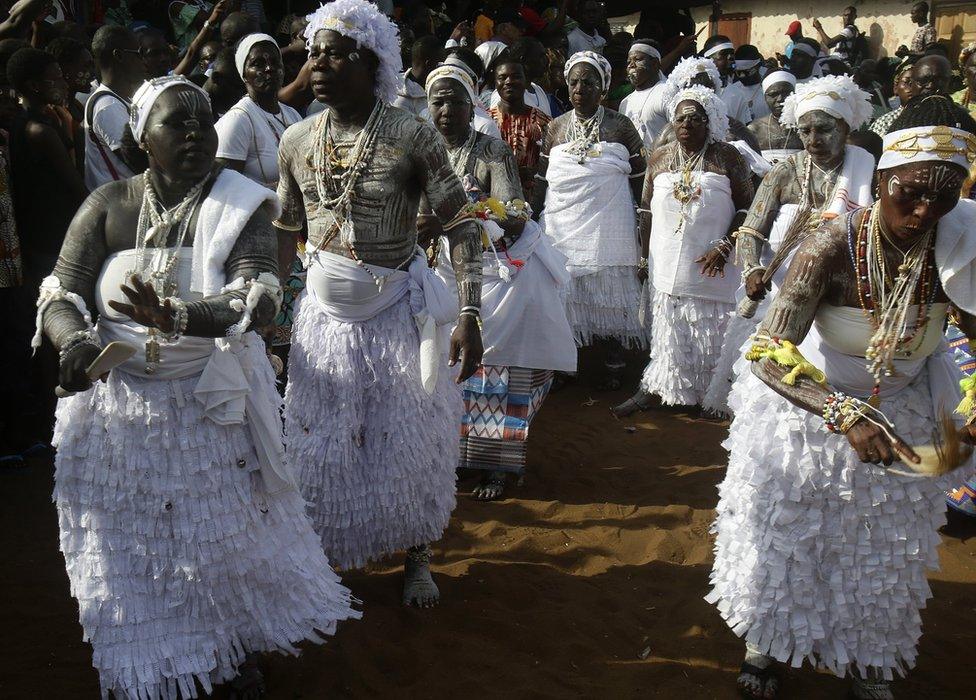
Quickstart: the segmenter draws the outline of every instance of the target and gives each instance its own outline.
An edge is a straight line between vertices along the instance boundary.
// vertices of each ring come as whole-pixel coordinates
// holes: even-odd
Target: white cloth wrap
[[[651,204],[652,224],[650,239],[650,251],[653,285],[659,292],[678,297],[690,296],[731,305],[739,279],[739,270],[730,262],[725,265],[725,277],[708,277],[701,274],[701,264],[694,261],[715,247],[713,241],[723,238],[727,233],[735,213],[728,176],[705,172],[693,175],[700,186],[700,194],[687,208],[687,218],[682,231],[678,231],[681,207],[673,193],[673,186],[681,175],[671,172],[662,172],[655,177]]]
[[[931,594],[925,570],[938,568],[938,528],[945,522],[944,479],[914,479],[894,475],[859,460],[844,436],[826,432],[821,417],[791,404],[745,369],[733,388],[730,402],[736,414],[725,446],[730,452],[728,472],[721,486],[716,524],[716,559],[711,578],[713,589],[706,599],[715,604],[732,630],[761,652],[798,667],[806,658],[842,677],[852,666],[881,668],[885,679],[914,666],[921,629],[920,609]],[[895,361],[899,377],[882,385],[880,408],[893,423],[897,434],[911,444],[930,444],[939,407],[952,408],[960,398],[957,382],[960,376],[943,344],[930,357]],[[862,357],[846,356],[827,346],[815,328],[799,347],[809,360],[829,364],[828,381],[836,388],[865,398],[873,382]],[[953,481],[965,479],[971,463],[949,477]],[[929,321],[941,329],[940,317]]]
[[[138,88],[133,97],[130,108],[130,126],[134,139],[137,144],[141,143],[148,118],[154,104],[165,91],[172,88],[185,88],[194,90],[201,94],[209,105],[210,99],[208,93],[194,83],[181,76],[167,76],[146,81]]]
[[[580,51],[571,55],[566,62],[564,69],[564,77],[568,84],[570,72],[575,65],[582,63],[588,64],[594,68],[601,79],[603,92],[606,93],[609,88],[611,80],[612,67],[607,59],[600,54],[593,51]]]
[[[630,46],[630,51],[638,51],[654,58],[660,60],[662,57],[659,51],[653,46],[643,43],[635,43]]]
[[[241,39],[235,51],[235,66],[242,79],[244,78],[244,72],[246,61],[252,48],[258,44],[263,43],[270,43],[280,55],[280,50],[276,40],[272,36],[262,33],[256,33],[248,35]]]
[[[409,295],[409,304],[420,335],[420,365],[423,387],[429,396],[433,393],[440,365],[444,362],[446,350],[445,328],[457,319],[458,309],[457,298],[427,264],[424,256],[418,249],[407,270],[396,270],[374,265],[367,266],[376,276],[384,278],[382,289],[378,288],[371,275],[350,259],[324,251],[317,251],[310,261],[306,282],[309,297],[335,320],[344,323],[356,323],[371,319],[392,306],[405,296]]]
[[[474,82],[468,72],[459,67],[447,64],[442,64],[434,69],[429,73],[425,83],[425,91],[428,97],[433,86],[438,80],[445,79],[453,80],[461,85],[470,98],[472,105],[480,105],[480,100],[476,94]]]
[[[870,120],[873,110],[869,94],[858,87],[851,78],[846,76],[825,76],[797,83],[795,91],[786,98],[780,122],[786,126],[796,126],[800,117],[812,111],[822,111],[836,118],[844,120],[852,130],[858,129]]]
[[[588,157],[582,164],[566,151],[566,144],[560,144],[551,150],[547,174],[548,186],[545,203],[540,222],[556,249],[566,256],[571,273],[575,276],[588,274],[609,266],[637,266],[638,250],[634,204],[628,176],[631,172],[630,155],[626,147],[619,143],[599,142],[600,156]]]
[[[796,78],[791,72],[781,71],[774,71],[766,76],[762,82],[762,88],[764,93],[770,89],[773,85],[784,82],[794,86],[796,85]]]
[[[762,157],[772,166],[787,159],[790,156],[800,152],[803,149],[767,149],[761,151]]]
[[[37,309],[35,321],[35,332],[31,341],[31,346],[34,352],[41,346],[43,334],[43,321],[45,313],[52,303],[59,301],[66,301],[72,304],[82,316],[83,320],[88,328],[92,328],[92,318],[84,300],[80,295],[64,290],[59,279],[52,274],[43,279],[40,288],[39,297],[36,303]]]
[[[928,162],[952,163],[961,167],[968,172],[973,158],[976,139],[967,131],[951,127],[938,127],[924,126],[889,132],[883,138],[883,151],[878,163],[878,171],[910,163]],[[944,136],[933,134],[936,130],[949,132],[953,135],[947,144],[943,144]],[[948,148],[954,152],[943,155],[935,150]],[[910,144],[911,148],[904,148]]]
[[[936,236],[935,255],[941,283],[947,295],[955,306],[970,314],[976,314],[976,252],[976,236],[972,235],[976,227],[976,202],[969,199],[960,199],[956,207],[939,221]]]
[[[759,177],[763,177],[772,169],[772,165],[762,154],[758,153],[744,141],[739,140],[729,142],[729,144],[736,148],[743,157],[752,172]]]
[[[483,279],[481,316],[483,323],[484,365],[576,372],[577,352],[573,334],[560,294],[562,289],[570,282],[565,256],[555,249],[538,224],[529,220],[518,240],[508,251],[508,258],[523,261],[521,268],[512,265],[505,256],[487,252],[483,256]],[[456,288],[456,280],[446,249],[442,244],[436,272],[452,290]],[[508,269],[509,281],[504,280],[499,274],[501,266]]]
[[[702,55],[703,57],[708,58],[722,51],[735,49],[734,45],[730,42],[723,42],[712,47],[704,51]]]

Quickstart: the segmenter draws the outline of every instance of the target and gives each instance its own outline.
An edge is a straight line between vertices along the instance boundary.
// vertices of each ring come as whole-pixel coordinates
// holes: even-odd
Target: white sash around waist
[[[440,328],[456,320],[458,312],[457,300],[444,282],[427,265],[426,258],[418,248],[406,271],[371,265],[360,266],[353,260],[324,251],[317,251],[309,262],[306,284],[307,293],[331,318],[344,323],[354,323],[366,321],[376,316],[408,295],[410,307],[420,335],[420,357],[422,384],[429,395],[433,393],[440,364],[447,348]],[[382,280],[381,286],[376,284],[374,276]]]

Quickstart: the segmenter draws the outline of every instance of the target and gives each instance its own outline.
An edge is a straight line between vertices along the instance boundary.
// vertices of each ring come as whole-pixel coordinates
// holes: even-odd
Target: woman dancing
[[[946,521],[942,479],[911,478],[919,457],[908,445],[928,444],[942,427],[945,452],[955,454],[956,441],[973,442],[974,428],[945,427],[939,415],[957,404],[959,373],[941,342],[948,303],[960,310],[962,329],[971,336],[976,329],[976,246],[970,233],[976,223],[976,203],[959,199],[959,188],[976,151],[974,136],[956,127],[953,106],[942,100],[909,105],[886,136],[879,166],[880,202],[825,224],[801,243],[779,292],[756,335],[747,358],[754,361],[753,371],[736,382],[730,399],[735,415],[725,446],[730,452],[727,476],[720,487],[715,562],[709,599],[747,646],[738,687],[751,698],[774,698],[778,685],[775,662],[815,662],[842,676],[851,674],[855,698],[892,698],[887,682],[914,666],[921,629],[920,611],[931,593],[924,573],[938,567],[938,527]],[[897,474],[885,469],[898,459]]]
[[[238,692],[254,693],[261,682],[255,668],[244,666],[245,654],[275,650],[297,653],[294,643],[335,633],[337,621],[358,616],[321,550],[292,475],[283,462],[278,396],[263,344],[251,329],[268,324],[280,298],[271,218],[279,211],[275,195],[235,172],[214,166],[217,137],[206,93],[182,77],[163,77],[144,84],[133,99],[131,129],[149,156],[146,175],[107,184],[89,196],[69,228],[57,265],[42,287],[37,321],[60,353],[60,387],[79,393],[61,401],[57,412],[55,497],[68,576],[105,696],[191,698],[239,675]],[[139,349],[105,378],[102,351],[111,356],[126,344]]]

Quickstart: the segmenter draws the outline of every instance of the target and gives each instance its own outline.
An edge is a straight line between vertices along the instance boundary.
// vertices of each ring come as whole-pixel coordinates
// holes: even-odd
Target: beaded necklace
[[[880,218],[880,205],[875,204],[863,217],[855,235],[852,215],[848,231],[848,245],[855,274],[858,299],[863,312],[870,320],[875,330],[865,354],[868,369],[875,379],[869,403],[876,407],[880,402],[880,383],[883,376],[894,376],[894,356],[898,350],[909,356],[919,347],[924,337],[921,333],[929,322],[931,309],[938,290],[938,281],[935,270],[934,239],[933,231],[926,232],[907,252],[902,253],[903,261],[897,268],[897,277],[893,279],[884,259],[884,241],[897,249],[887,236]],[[907,320],[909,308],[915,305],[920,307],[910,330]],[[913,347],[909,347],[917,337],[919,342]]]
[[[592,156],[591,150],[595,144],[599,142],[600,129],[605,113],[605,108],[601,104],[592,116],[586,119],[580,118],[577,112],[573,110],[570,124],[566,152],[571,155],[576,157],[578,164],[583,164],[587,157]]]
[[[672,194],[680,206],[679,223],[675,232],[675,236],[681,235],[688,220],[692,203],[701,197],[702,192],[701,183],[701,176],[704,171],[704,158],[710,144],[707,140],[702,149],[688,156],[682,145],[677,143],[671,159],[671,170],[680,172],[672,187]]]

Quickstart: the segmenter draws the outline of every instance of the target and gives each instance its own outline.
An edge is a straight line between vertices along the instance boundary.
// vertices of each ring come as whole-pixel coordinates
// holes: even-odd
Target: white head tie
[[[781,123],[785,126],[795,127],[800,117],[812,111],[822,111],[836,118],[844,120],[853,131],[870,120],[873,110],[868,93],[861,90],[849,76],[826,76],[796,85],[796,91],[785,100]]]
[[[774,85],[778,83],[788,83],[795,86],[797,82],[796,78],[793,74],[786,71],[774,71],[765,77],[762,82],[762,88],[764,93],[770,89]]]
[[[698,84],[678,91],[668,104],[668,119],[673,122],[678,104],[684,101],[692,101],[700,105],[704,110],[708,118],[709,130],[709,140],[715,142],[725,141],[729,125],[726,104],[711,90]]]
[[[495,41],[484,41],[475,48],[475,53],[482,59],[486,72],[490,69],[492,62],[508,47],[503,42]]]
[[[878,166],[878,171],[906,164],[930,161],[956,164],[968,171],[976,156],[976,137],[964,130],[947,126],[923,126],[903,129],[888,133],[883,139],[883,151]]]
[[[359,47],[372,51],[379,60],[374,93],[379,100],[390,104],[396,97],[399,79],[402,68],[399,34],[396,25],[372,3],[365,0],[335,0],[320,7],[307,17],[308,23],[304,33],[309,50],[318,31],[329,30],[355,41]]]
[[[275,39],[268,34],[256,33],[245,36],[238,45],[235,51],[235,65],[243,80],[246,60],[252,48],[256,45],[262,43],[270,43],[278,53],[280,58],[280,50]]]
[[[648,44],[642,43],[635,43],[630,46],[630,51],[635,51],[643,53],[652,57],[653,58],[660,60],[662,57],[659,51],[654,47]]]
[[[721,89],[722,84],[721,77],[715,64],[710,58],[690,57],[680,61],[672,71],[668,79],[673,88],[677,90],[689,86],[694,79],[701,73],[707,73],[715,90]]]
[[[749,71],[761,64],[761,60],[760,59],[734,59],[734,71]]]
[[[610,84],[612,68],[608,60],[601,55],[592,51],[581,51],[570,56],[565,65],[564,76],[568,83],[570,71],[576,64],[585,63],[594,67],[601,78],[603,94],[608,91]]]
[[[133,96],[130,108],[130,128],[136,143],[141,144],[148,118],[154,104],[165,91],[174,88],[187,88],[197,91],[204,99],[207,105],[210,105],[209,95],[201,88],[181,75],[160,77],[144,82]]]
[[[458,66],[443,64],[430,71],[426,80],[425,87],[429,99],[431,90],[435,82],[442,79],[446,79],[453,80],[462,85],[471,101],[472,105],[478,104],[478,100],[475,93],[474,84],[468,72]]]
[[[704,51],[702,54],[703,57],[708,58],[722,51],[726,50],[730,50],[734,51],[735,49],[734,45],[730,42],[725,42],[716,45]]]

